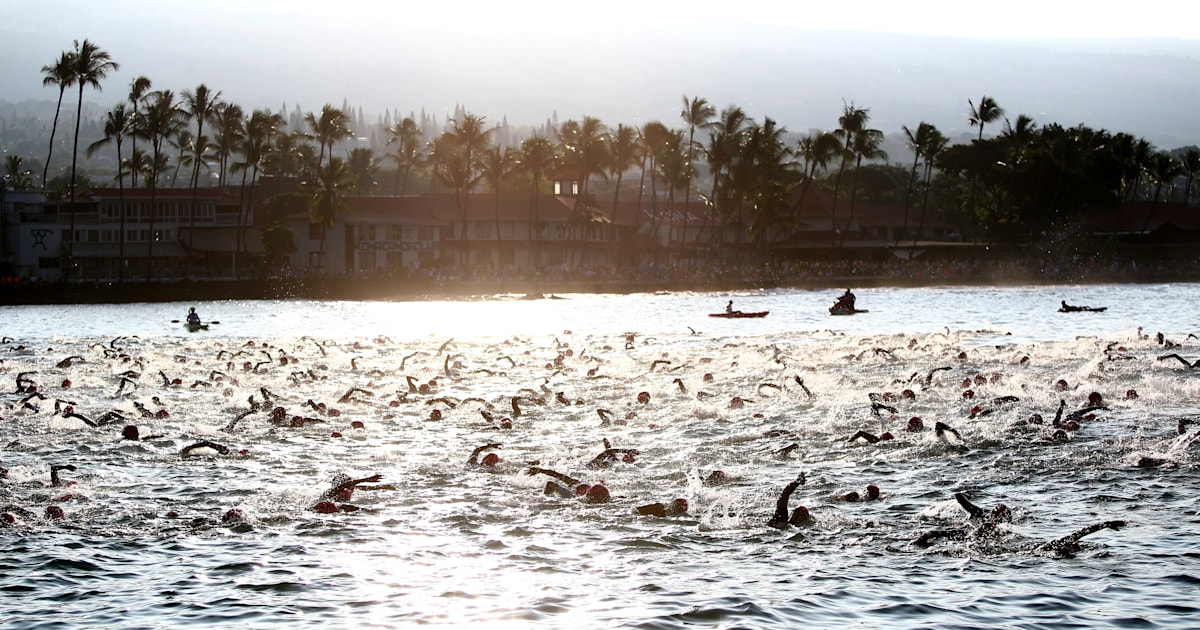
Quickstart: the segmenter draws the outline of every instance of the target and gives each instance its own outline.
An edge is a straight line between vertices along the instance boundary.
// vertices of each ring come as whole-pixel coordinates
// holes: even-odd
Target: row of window
[[[120,243],[120,230],[106,229],[78,229],[73,232],[69,230],[63,230],[63,242],[88,243]],[[143,229],[130,229],[125,231],[126,236],[125,243],[145,243],[151,240],[151,231]],[[153,233],[153,242],[168,242],[176,239],[176,230],[170,229],[155,229]]]
[[[155,201],[154,206],[154,214],[153,221],[158,222],[180,222],[193,220],[192,205],[191,201]],[[125,219],[129,222],[147,222],[151,220],[150,210],[151,206],[150,201],[125,201],[126,214]],[[215,212],[215,205],[210,201],[197,200],[195,207],[194,220],[202,222],[212,222]],[[104,221],[120,221],[120,210],[118,201],[101,203],[101,216]]]

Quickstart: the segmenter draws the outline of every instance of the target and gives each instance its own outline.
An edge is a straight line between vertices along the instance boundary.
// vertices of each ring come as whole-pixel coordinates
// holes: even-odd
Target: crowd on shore
[[[620,293],[658,291],[712,291],[763,288],[803,288],[908,286],[1155,282],[1200,281],[1200,259],[1145,261],[1075,256],[1050,256],[1021,259],[967,259],[807,260],[768,262],[764,264],[655,264],[629,268],[548,266],[444,265],[368,271],[339,275],[300,270],[247,280],[138,283],[87,282],[55,283],[10,279],[4,283],[2,304],[108,301],[171,301],[179,299],[243,299],[266,298],[370,299],[522,293]]]

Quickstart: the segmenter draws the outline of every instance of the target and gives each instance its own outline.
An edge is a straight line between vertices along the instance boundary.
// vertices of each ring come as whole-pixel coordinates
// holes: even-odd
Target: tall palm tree
[[[233,170],[242,172],[241,192],[242,202],[238,225],[238,252],[246,251],[244,232],[247,209],[253,207],[252,198],[255,183],[260,169],[270,153],[273,139],[277,137],[290,137],[285,134],[280,134],[278,130],[286,124],[281,116],[264,109],[255,109],[245,123],[245,132],[242,136],[239,150],[244,161],[234,164]],[[247,171],[250,175],[249,188],[247,188]]]
[[[310,136],[318,141],[319,149],[317,159],[318,165],[324,161],[326,147],[329,149],[331,160],[333,147],[337,142],[352,137],[352,133],[349,127],[349,118],[343,111],[334,107],[330,103],[323,106],[319,117],[310,112],[304,117],[310,132]]]
[[[992,97],[983,95],[977,107],[969,98],[970,113],[969,122],[972,126],[978,126],[979,130],[976,142],[982,143],[982,137],[985,125],[1001,119],[1004,115],[1004,111]],[[972,173],[970,201],[970,220],[974,223],[978,217],[977,203],[978,177],[981,171],[986,167],[982,164],[975,164]],[[973,230],[976,234],[979,230]]]
[[[419,126],[411,116],[403,119],[387,130],[389,134],[389,144],[394,143],[398,146],[395,152],[385,156],[396,163],[397,168],[394,187],[394,194],[403,195],[407,185],[408,178],[413,168],[417,167],[422,159],[421,151],[423,134]]]
[[[821,132],[814,135],[803,136],[798,142],[794,153],[803,162],[803,180],[800,194],[794,206],[797,213],[803,208],[804,201],[815,180],[818,170],[823,172],[827,170],[830,164],[841,153],[842,145],[838,136],[831,132]]]
[[[912,193],[916,180],[918,167],[921,158],[925,156],[925,148],[937,132],[936,127],[928,122],[921,121],[914,132],[904,124],[902,128],[907,146],[914,152],[914,160],[906,189],[904,205],[904,221],[901,233],[897,235],[896,241],[897,245],[902,234],[907,232]]]
[[[214,106],[212,120],[215,130],[213,146],[218,162],[218,186],[227,186],[226,174],[229,170],[231,157],[241,144],[245,133],[246,118],[242,106],[232,103],[218,101]]]
[[[607,167],[610,175],[616,175],[609,232],[610,245],[615,244],[616,240],[617,213],[619,197],[624,173],[638,164],[639,160],[638,133],[637,129],[623,124],[618,124],[617,130],[607,136],[606,141],[608,145],[607,154],[608,160]]]
[[[184,128],[186,124],[185,115],[176,101],[174,93],[167,90],[161,90],[150,94],[143,116],[138,119],[135,128],[136,135],[149,143],[151,150],[149,164],[149,171],[145,173],[145,182],[151,192],[148,214],[149,221],[147,247],[146,282],[152,281],[153,275],[153,244],[157,239],[154,229],[155,216],[158,214],[156,204],[156,193],[161,175],[166,166],[166,156],[163,150],[169,139],[177,135],[179,130]]]
[[[574,204],[569,238],[572,242],[576,240],[576,230],[580,229],[594,217],[597,210],[589,194],[591,175],[605,176],[605,171],[607,146],[605,139],[607,128],[597,117],[585,116],[582,121],[569,120],[562,125],[557,133],[560,145],[560,153],[564,162],[575,168],[580,179],[580,190]]]
[[[97,92],[101,90],[100,82],[107,77],[109,73],[119,70],[119,64],[111,60],[111,55],[97,46],[89,40],[85,39],[81,42],[76,41],[73,53],[74,69],[74,83],[78,88],[78,96],[72,159],[70,196],[71,218],[70,228],[72,248],[75,242],[75,226],[76,170],[83,95],[86,87],[93,87]]]
[[[55,137],[65,91],[76,82],[76,64],[73,52],[63,51],[55,63],[44,65],[41,70],[44,76],[43,81],[43,86],[58,86],[59,94],[50,139],[49,147],[45,164],[43,166],[43,172],[42,185],[44,189],[47,185],[48,169],[50,164],[54,146]]]
[[[553,143],[548,139],[537,134],[522,142],[520,152],[520,165],[523,170],[530,175],[531,181],[530,195],[529,244],[527,265],[531,267],[535,264],[535,255],[536,243],[539,239],[537,205],[543,175],[554,168],[557,158]],[[537,263],[540,264],[540,252],[537,252]]]
[[[491,135],[495,128],[487,128],[485,117],[465,112],[450,120],[450,126],[441,136],[438,145],[438,164],[435,170],[435,178],[454,190],[456,206],[461,223],[460,240],[468,241],[469,235],[466,207],[470,192],[478,181],[478,159],[491,145]],[[459,262],[468,262],[468,255],[465,246],[460,251],[463,258]]]
[[[318,270],[324,269],[324,247],[329,228],[333,226],[344,212],[351,211],[344,197],[352,192],[355,183],[353,174],[344,161],[332,155],[326,164],[318,168],[313,179],[301,183],[301,190],[308,195],[309,200],[310,222],[321,225],[321,235],[317,261]]]
[[[494,209],[496,236],[497,241],[501,240],[500,225],[500,201],[501,185],[503,181],[514,169],[518,163],[518,155],[516,150],[506,147],[493,146],[484,153],[480,161],[482,176],[494,194]]]
[[[936,160],[940,158],[943,152],[949,144],[949,140],[940,131],[933,129],[925,140],[922,148],[924,163],[923,171],[922,210],[917,230],[917,234],[914,240],[920,240],[923,235],[924,222],[928,206],[928,199],[931,186],[931,179]]]
[[[645,176],[649,174],[650,184],[651,214],[651,226],[656,228],[658,217],[657,180],[658,173],[657,162],[659,154],[668,148],[674,133],[659,121],[649,121],[643,124],[639,135],[641,143],[641,180],[637,206],[639,214],[642,210],[642,198],[645,192]]]
[[[870,118],[870,109],[856,107],[852,102],[844,105],[842,115],[838,118],[839,128],[833,132],[842,141],[840,164],[836,175],[831,214],[831,220],[833,245],[837,246],[836,213],[843,174],[846,167],[854,158],[853,144],[857,135],[864,129]]]
[[[210,90],[205,84],[201,84],[193,91],[184,90],[182,94],[183,111],[196,123],[194,150],[189,186],[192,190],[192,197],[189,212],[188,254],[186,269],[186,278],[190,280],[191,276],[193,258],[191,254],[195,231],[195,218],[198,201],[199,175],[201,165],[204,161],[203,154],[207,151],[209,143],[203,133],[205,122],[212,118],[221,93]]]
[[[743,137],[750,125],[750,120],[739,106],[730,106],[722,111],[719,118],[709,127],[709,143],[705,150],[705,154],[712,182],[705,222],[705,230],[711,232],[707,237],[711,246],[715,251],[724,236],[712,226],[723,213],[725,205],[721,185],[726,179],[725,174],[732,164],[743,141]]]
[[[120,229],[119,236],[118,269],[118,282],[124,282],[124,269],[127,213],[124,197],[124,166],[122,158],[122,146],[124,139],[133,135],[133,120],[123,103],[114,106],[106,115],[104,122],[104,137],[88,146],[86,155],[90,158],[94,153],[107,144],[114,144],[116,148],[118,169],[116,176],[119,192],[118,208]]]
[[[681,112],[681,118],[688,128],[687,156],[688,162],[691,166],[688,170],[689,174],[687,178],[685,193],[685,206],[690,205],[690,195],[692,179],[695,168],[695,129],[704,128],[712,124],[717,115],[716,109],[703,98],[697,97],[688,98],[685,94],[683,100],[683,108]]]
[[[882,131],[874,129],[862,129],[855,135],[852,145],[852,149],[855,159],[855,168],[852,183],[850,208],[845,229],[842,234],[842,247],[844,244],[853,220],[857,191],[857,186],[863,160],[877,160],[886,161],[889,157],[882,147],[884,136]]]
[[[140,114],[142,104],[145,97],[152,86],[151,80],[144,76],[139,76],[131,82],[129,96],[130,107],[129,114],[135,123]],[[131,186],[136,188],[137,184],[138,167],[130,168],[131,180]],[[130,137],[131,145],[131,155],[135,156],[139,155],[136,143],[137,136],[135,134]],[[138,160],[133,159],[135,166]]]

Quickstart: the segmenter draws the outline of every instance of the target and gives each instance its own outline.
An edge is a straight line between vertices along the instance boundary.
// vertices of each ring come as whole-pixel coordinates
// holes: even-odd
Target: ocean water
[[[872,627],[996,628],[1200,627],[1200,551],[1196,430],[1197,412],[1200,284],[862,290],[856,293],[865,314],[833,318],[825,311],[837,293],[805,291],[567,296],[536,301],[503,296],[458,301],[372,302],[264,301],[0,308],[0,509],[16,521],[0,530],[0,626],[18,628],[234,626],[423,626],[712,628]],[[528,473],[533,465],[608,488],[612,500],[599,504],[542,493],[549,476]],[[360,510],[325,514],[312,509],[339,479],[383,476],[345,501]],[[803,473],[789,506],[807,506],[811,522],[781,530],[766,526],[784,487]],[[986,509],[1004,503],[1013,519],[980,526],[952,498],[958,491]],[[1091,533],[1065,552],[1041,546],[1089,525],[1114,521],[1125,525]],[[640,516],[636,506],[686,499],[686,515]],[[1056,438],[1053,419],[1087,406],[1093,392],[1101,402]],[[215,322],[205,332],[187,333],[179,323],[190,305]],[[738,310],[771,312],[762,319],[709,319],[732,298]],[[607,446],[637,451],[633,460],[588,467]],[[494,468],[466,465],[472,450],[496,442]],[[914,542],[932,529],[966,533],[922,546]],[[1102,307],[1104,312],[1057,313],[1059,301]],[[881,490],[876,501],[845,501],[870,483]],[[896,437],[879,443],[847,439],[859,430]],[[73,465],[60,476],[73,485],[51,486],[50,465]],[[225,454],[209,449],[180,452],[203,439],[229,448]],[[144,441],[121,440],[124,425],[137,424]],[[728,476],[724,484],[701,483],[715,469]],[[928,430],[903,430],[915,415]],[[62,508],[62,520],[43,517],[50,506]],[[959,432],[934,433],[938,421]]]

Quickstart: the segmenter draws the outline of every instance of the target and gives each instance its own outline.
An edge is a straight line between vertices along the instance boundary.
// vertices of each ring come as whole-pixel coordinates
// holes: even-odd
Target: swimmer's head
[[[1054,387],[1055,391],[1064,391],[1068,389],[1069,385],[1066,380],[1060,379],[1055,382]]]
[[[842,496],[843,500],[851,502],[856,502],[861,500],[861,497],[858,492],[852,491]]]
[[[868,500],[872,500],[877,499],[880,495],[880,490],[877,486],[872,484],[866,487],[867,497]]]
[[[879,436],[879,440],[882,441],[894,440],[894,435],[889,432],[884,432]]]
[[[649,403],[651,398],[649,393],[645,391],[641,391],[637,396],[637,402],[643,404]]]
[[[325,514],[336,513],[340,511],[337,505],[330,501],[321,501],[316,504],[313,509],[319,513]]]
[[[1101,394],[1094,391],[1089,394],[1088,399],[1089,404],[1094,405],[1098,405],[1103,402],[1103,398]]]
[[[237,508],[233,508],[223,513],[221,520],[226,523],[237,522],[245,521],[245,515],[243,511]]]
[[[498,455],[494,453],[489,453],[483,457],[482,461],[482,465],[487,466],[494,466],[499,463],[500,459]]]
[[[195,312],[195,308],[194,307],[190,307],[189,309],[189,313]]]
[[[915,417],[910,418],[908,422],[906,427],[906,431],[911,432],[919,432],[924,430],[923,420],[919,417],[913,416]]]
[[[65,518],[65,514],[62,508],[56,505],[52,505],[45,508],[44,514],[46,519],[53,520],[57,520]]]
[[[668,514],[674,515],[687,513],[689,507],[688,500],[681,498],[676,498],[670,502],[667,508]]]
[[[610,500],[610,493],[604,485],[598,483],[589,487],[584,496],[584,500],[589,503],[604,503]]]
[[[717,485],[722,484],[728,481],[728,475],[720,470],[713,470],[708,476],[704,478],[703,485]]]
[[[1011,520],[1011,511],[1005,504],[998,504],[992,508],[991,515],[992,519],[996,521],[1004,521],[1006,522]]]
[[[1128,389],[1125,394],[1125,398],[1128,400],[1133,400],[1139,398],[1138,392],[1134,389]]]
[[[809,510],[804,506],[799,506],[794,508],[789,519],[789,523],[794,526],[802,525],[810,520],[811,516]]]
[[[137,426],[133,425],[126,425],[122,431],[122,439],[126,440],[137,441],[139,440],[139,430]]]

